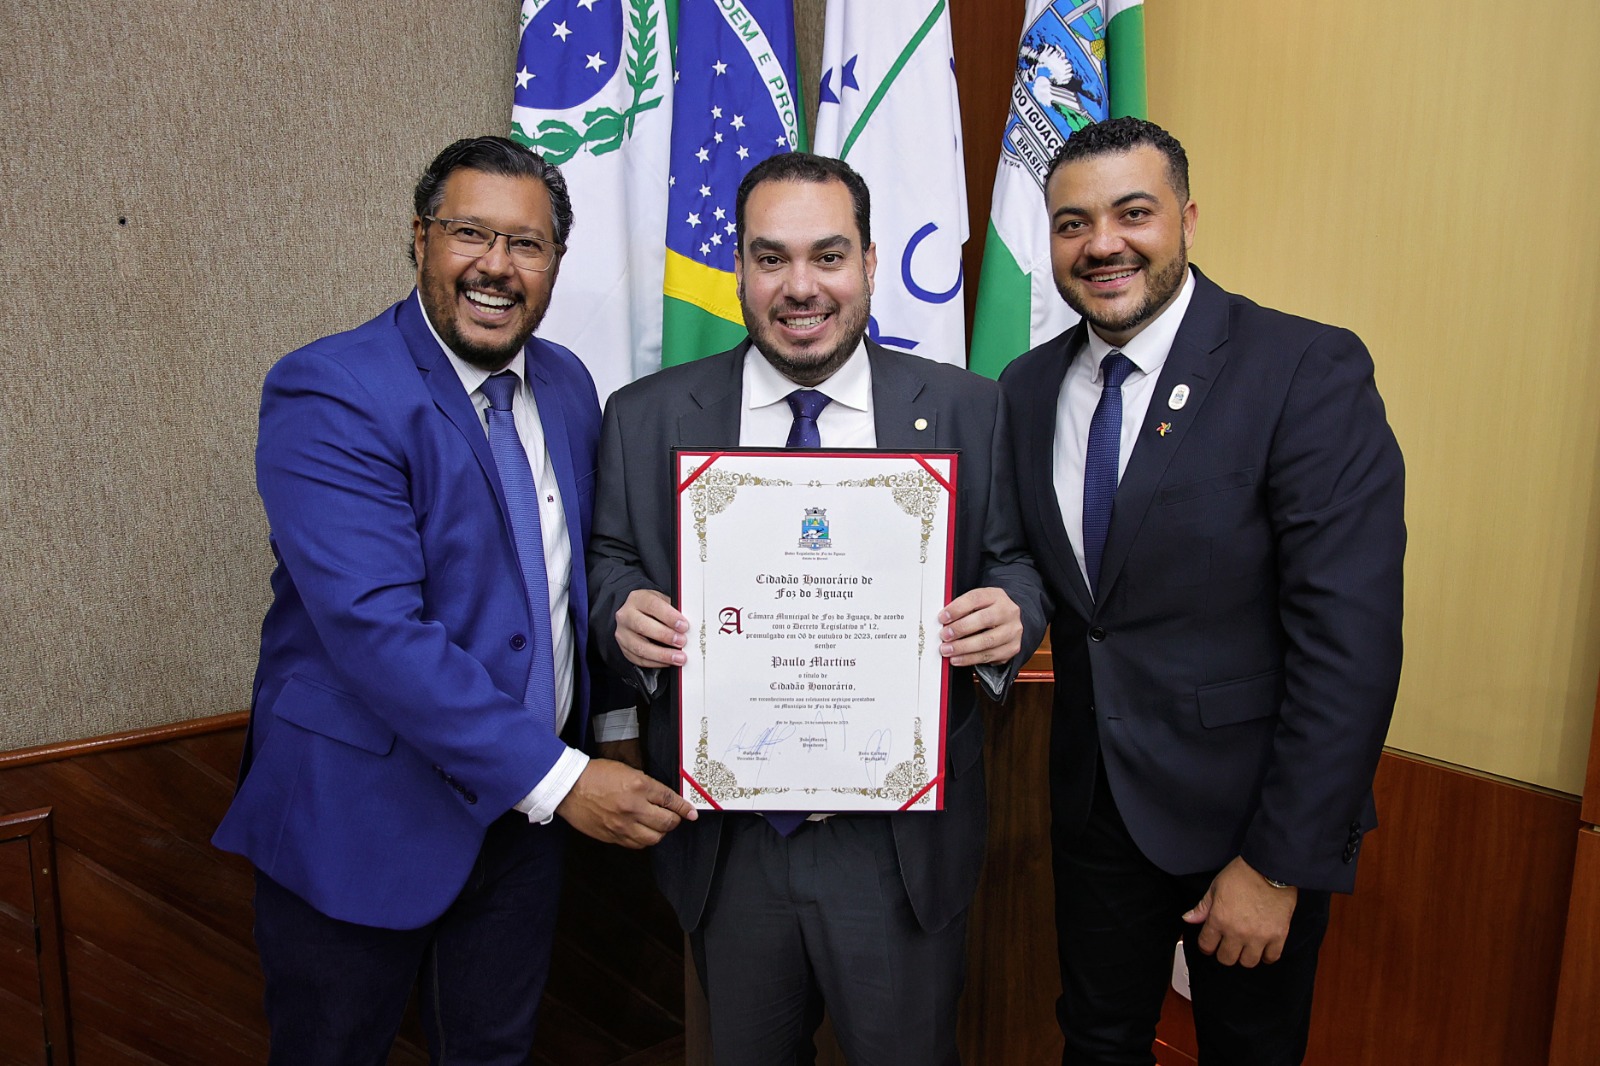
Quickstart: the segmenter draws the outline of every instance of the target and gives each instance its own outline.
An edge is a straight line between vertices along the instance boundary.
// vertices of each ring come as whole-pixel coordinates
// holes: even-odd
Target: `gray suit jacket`
[[[622,655],[615,640],[616,612],[634,589],[650,588],[675,596],[672,448],[735,447],[740,437],[743,368],[749,341],[734,349],[639,380],[612,395],[604,414],[594,533],[590,551],[591,624],[601,655],[620,673],[645,689],[647,681]],[[997,385],[966,371],[883,348],[868,340],[877,444],[881,448],[903,450],[960,450],[960,492],[957,506],[955,593],[986,586],[1002,587],[1023,610],[1023,649],[1004,675],[1007,686],[1043,635],[1046,611],[1041,581],[1024,549],[1009,457],[1009,435]],[[970,669],[951,677],[945,810],[891,815],[901,873],[919,924],[938,930],[970,903],[983,864],[986,812],[982,775],[983,725]],[[687,931],[698,926],[709,890],[725,815],[703,811],[698,821],[681,825],[653,850],[658,883]],[[644,732],[648,771],[678,789],[677,675],[669,670],[655,687]]]

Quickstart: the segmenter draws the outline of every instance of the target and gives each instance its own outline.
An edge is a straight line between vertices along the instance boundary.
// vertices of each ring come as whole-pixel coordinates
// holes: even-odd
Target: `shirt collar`
[[[1152,321],[1125,345],[1117,347],[1104,340],[1092,327],[1085,329],[1087,340],[1080,357],[1089,360],[1093,382],[1101,383],[1101,365],[1106,355],[1115,350],[1121,351],[1143,375],[1150,376],[1157,375],[1166,361],[1193,294],[1195,284],[1192,270],[1186,266],[1184,282],[1176,298]]]
[[[864,412],[871,410],[871,388],[870,363],[863,338],[842,367],[816,388],[829,397],[831,402]],[[781,402],[799,386],[774,368],[752,343],[745,361],[745,381],[750,409],[754,410]]]
[[[430,333],[448,359],[469,396],[473,395],[492,374],[460,358],[442,339],[434,327],[418,292],[417,297],[419,306]],[[525,362],[524,349],[519,349],[510,362],[504,369],[512,372],[525,384]]]

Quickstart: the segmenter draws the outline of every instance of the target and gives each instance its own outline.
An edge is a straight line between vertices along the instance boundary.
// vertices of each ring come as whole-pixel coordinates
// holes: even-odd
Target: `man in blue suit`
[[[1084,322],[1016,360],[1001,378],[1012,408],[1018,481],[1029,548],[1056,604],[1052,635],[1056,687],[1051,752],[1052,828],[1063,994],[1058,1006],[1068,1064],[1148,1064],[1176,939],[1185,941],[1201,1061],[1239,1065],[1299,1063],[1306,1049],[1315,969],[1332,891],[1352,891],[1361,836],[1376,825],[1370,788],[1395,699],[1401,656],[1403,465],[1362,343],[1350,332],[1262,308],[1215,285],[1187,263],[1197,217],[1182,147],[1163,129],[1138,119],[1116,119],[1075,132],[1054,160],[1046,188],[1055,283]]]
[[[273,1063],[382,1063],[415,983],[434,1061],[477,1064],[526,1062],[553,938],[565,823],[595,838],[638,848],[654,843],[693,812],[677,795],[624,762],[582,753],[592,736],[637,765],[636,745],[598,722],[629,702],[589,668],[585,550],[591,524],[599,411],[591,376],[570,351],[532,336],[549,302],[573,216],[564,180],[554,166],[502,137],[459,140],[433,160],[415,189],[413,233],[416,291],[372,321],[289,354],[266,376],[256,468],[277,563],[254,689],[251,727],[237,795],[214,840],[257,866],[256,937],[264,971]]]

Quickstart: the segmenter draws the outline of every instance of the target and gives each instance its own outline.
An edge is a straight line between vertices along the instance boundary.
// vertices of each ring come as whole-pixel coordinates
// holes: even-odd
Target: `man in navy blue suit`
[[[257,866],[256,922],[274,1064],[384,1062],[414,984],[435,1062],[505,1064],[526,1062],[553,938],[565,824],[599,839],[639,848],[656,842],[693,811],[669,789],[641,773],[630,711],[619,732],[598,721],[631,702],[589,667],[585,554],[592,516],[599,409],[590,374],[568,349],[531,337],[547,307],[573,218],[565,182],[556,168],[506,138],[484,137],[452,143],[427,168],[414,193],[415,292],[367,324],[290,353],[266,376],[256,467],[276,561],[238,793],[214,840]],[[582,750],[594,738],[611,758],[589,758]]]
[[[1056,688],[1051,750],[1052,834],[1063,994],[1058,1007],[1067,1064],[1148,1064],[1175,941],[1183,936],[1202,1061],[1243,1066],[1300,1062],[1306,1047],[1316,963],[1332,891],[1352,891],[1361,836],[1376,824],[1370,788],[1396,696],[1401,656],[1403,468],[1363,344],[1350,332],[1262,308],[1220,288],[1187,263],[1197,218],[1183,148],[1165,130],[1139,119],[1116,119],[1075,132],[1053,162],[1046,188],[1056,286],[1085,321],[1015,361],[1001,378],[1012,408],[1018,483],[1029,547],[1056,603],[1052,634]]]

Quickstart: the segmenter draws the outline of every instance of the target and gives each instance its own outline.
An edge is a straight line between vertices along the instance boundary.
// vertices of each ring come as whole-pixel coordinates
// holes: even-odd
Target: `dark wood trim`
[[[96,737],[0,752],[0,771],[30,765],[190,738],[242,727],[248,723],[249,711],[240,711]]]
[[[1577,854],[1568,914],[1548,1066],[1588,1066],[1600,1060],[1600,1021],[1596,1018],[1595,1004],[1600,1001],[1600,831],[1588,826],[1578,833]]]
[[[72,1044],[64,951],[56,876],[52,807],[45,807],[0,818],[0,842],[25,841],[28,848],[32,895],[32,919],[37,935],[37,962],[44,1030],[50,1062],[70,1066],[74,1060]]]
[[[1581,816],[1585,822],[1592,824],[1600,824],[1600,694],[1597,695],[1594,723],[1591,735]]]

